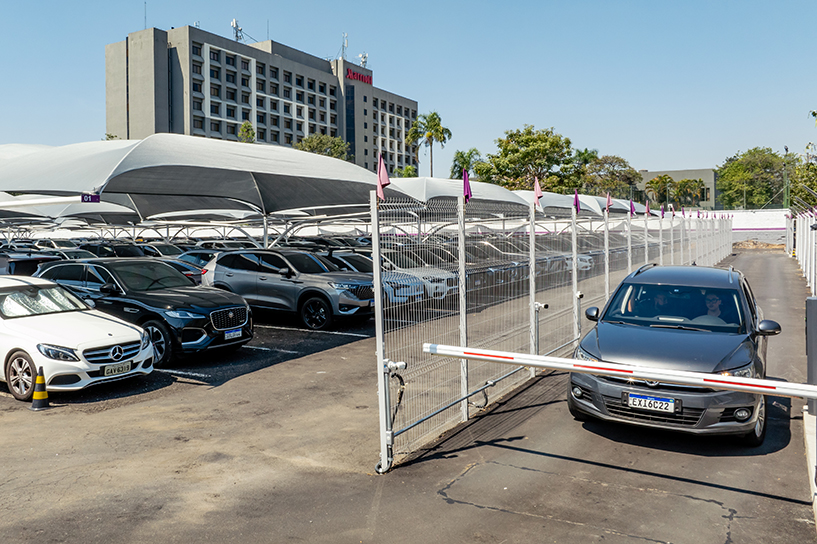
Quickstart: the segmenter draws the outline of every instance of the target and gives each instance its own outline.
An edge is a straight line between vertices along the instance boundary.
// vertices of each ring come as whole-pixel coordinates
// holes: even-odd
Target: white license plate
[[[114,365],[109,365],[104,367],[104,376],[112,376],[125,373],[131,370],[131,362],[126,362]]]
[[[372,300],[369,300],[368,306],[370,307],[374,307],[374,303],[375,303],[374,299],[370,299]]]
[[[675,413],[675,399],[632,394],[628,394],[628,403],[629,407],[659,412],[671,413]]]
[[[237,329],[233,330],[225,331],[224,336],[225,340],[229,340],[239,338],[241,338],[242,334],[242,330],[240,329]]]

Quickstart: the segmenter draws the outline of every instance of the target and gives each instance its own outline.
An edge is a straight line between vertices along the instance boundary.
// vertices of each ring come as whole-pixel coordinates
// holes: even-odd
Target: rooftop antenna
[[[362,68],[366,68],[367,66],[368,55],[365,51],[361,54],[357,56],[360,58],[360,65]]]
[[[348,36],[347,32],[342,34],[343,38],[342,47],[341,58],[346,61],[346,52],[348,45]]]
[[[231,23],[231,27],[233,28],[234,33],[234,37],[237,42],[241,42],[244,41],[244,35],[242,29],[238,24],[237,20],[234,18]]]
[[[200,29],[200,21],[195,21],[194,23],[194,27],[198,29],[199,27]]]
[[[144,5],[144,29],[148,28],[147,27],[146,18],[146,7],[147,3],[145,0]]]

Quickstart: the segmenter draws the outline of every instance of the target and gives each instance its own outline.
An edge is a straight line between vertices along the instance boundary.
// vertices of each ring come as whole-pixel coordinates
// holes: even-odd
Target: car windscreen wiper
[[[624,322],[625,321],[607,320],[602,320],[602,322],[610,324],[623,324],[632,325],[632,323]]]
[[[711,330],[681,325],[656,324],[651,324],[650,327],[661,328],[666,328],[686,330],[704,332],[713,332]]]

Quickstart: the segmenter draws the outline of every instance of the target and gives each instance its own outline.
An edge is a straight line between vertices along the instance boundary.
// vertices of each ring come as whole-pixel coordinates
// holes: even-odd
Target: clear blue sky
[[[553,127],[577,146],[624,157],[635,168],[653,170],[715,167],[737,152],[758,146],[802,152],[808,142],[817,141],[817,129],[807,112],[817,108],[815,57],[817,1],[550,1],[391,2],[271,1],[147,1],[147,26],[167,29],[199,22],[202,29],[229,37],[231,20],[236,17],[246,33],[258,40],[271,39],[322,57],[338,55],[343,31],[349,34],[349,59],[367,51],[376,86],[418,100],[420,113],[437,110],[454,135],[443,150],[435,146],[435,174],[447,177],[454,150],[476,147],[484,154],[496,152],[495,140],[507,130],[531,124],[538,128]],[[145,1],[121,0],[71,2],[1,0],[0,65],[0,142],[59,145],[101,139],[105,132],[105,83],[104,46],[145,27]],[[428,175],[428,152],[421,151],[421,175]]]

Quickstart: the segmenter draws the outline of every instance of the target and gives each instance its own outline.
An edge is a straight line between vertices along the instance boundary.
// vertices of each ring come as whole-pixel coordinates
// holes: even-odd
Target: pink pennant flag
[[[383,158],[382,153],[379,156],[377,176],[377,195],[381,200],[385,200],[384,188],[390,184],[389,178]]]
[[[631,216],[635,216],[636,213],[635,210],[634,204],[631,198],[630,203],[630,214]]]
[[[466,204],[472,197],[472,192],[470,184],[469,177],[467,170],[464,167],[463,172],[464,194]]]
[[[577,215],[581,210],[579,197],[577,189],[575,189],[574,196],[574,202],[573,204],[576,210]]]
[[[685,217],[685,209],[682,205],[682,217],[686,218]]]
[[[534,188],[534,192],[536,203],[536,205],[540,205],[540,199],[542,198],[543,194],[540,185],[538,181],[538,177],[535,177]]]
[[[663,203],[660,207],[660,216],[663,220],[665,213]]]
[[[670,206],[671,212],[671,217],[675,218],[675,212],[674,205],[671,204]]]
[[[701,218],[701,214],[700,210],[697,210],[697,218]]]
[[[649,199],[648,201],[647,199],[646,204],[645,216],[649,216],[651,215],[650,212]]]
[[[609,211],[612,205],[612,199],[610,193],[608,192],[606,196],[606,210],[609,214]]]

